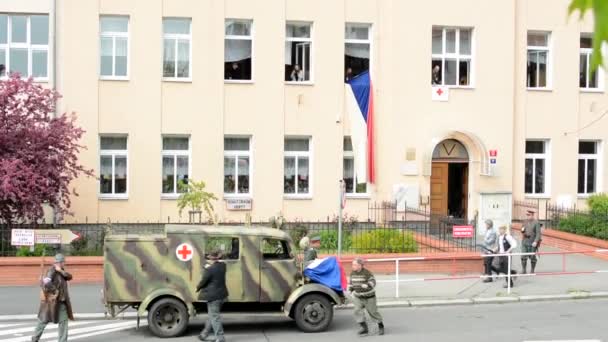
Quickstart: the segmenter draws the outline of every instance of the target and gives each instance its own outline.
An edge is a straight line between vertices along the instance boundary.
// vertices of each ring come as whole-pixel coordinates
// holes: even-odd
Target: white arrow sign
[[[80,238],[80,235],[71,231],[67,229],[36,229],[35,232],[35,244],[68,244]]]

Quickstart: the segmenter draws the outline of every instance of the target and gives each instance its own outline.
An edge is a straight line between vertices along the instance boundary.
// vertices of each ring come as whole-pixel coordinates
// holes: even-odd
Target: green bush
[[[573,214],[566,217],[559,219],[558,228],[563,231],[579,235],[592,237],[600,239],[608,240],[608,217],[604,215],[586,214]]]
[[[587,199],[587,203],[590,208],[592,214],[602,216],[608,216],[608,194],[596,194],[591,196]]]
[[[17,251],[16,256],[20,257],[24,257],[41,256],[44,254],[46,256],[54,256],[56,252],[55,253],[55,248],[50,245],[47,245],[39,244],[34,246],[34,252],[30,251],[30,247],[20,247]]]
[[[321,250],[327,252],[332,252],[337,251],[338,247],[338,228],[330,230],[324,230],[318,234],[321,238]],[[342,235],[342,250],[347,251],[351,249],[352,243],[351,232],[347,230],[343,230]]]
[[[352,240],[352,246],[355,251],[359,253],[413,253],[418,251],[418,247],[413,234],[403,229],[395,229],[377,228],[355,233],[353,233]]]

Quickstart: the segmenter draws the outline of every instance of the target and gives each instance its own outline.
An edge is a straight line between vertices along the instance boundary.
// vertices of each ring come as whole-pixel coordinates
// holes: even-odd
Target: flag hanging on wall
[[[374,127],[373,90],[371,79],[369,71],[362,73],[350,80],[345,85],[345,104],[346,113],[349,117],[351,125],[351,138],[355,163],[355,172],[358,183],[375,183],[374,146],[374,134],[373,136]]]

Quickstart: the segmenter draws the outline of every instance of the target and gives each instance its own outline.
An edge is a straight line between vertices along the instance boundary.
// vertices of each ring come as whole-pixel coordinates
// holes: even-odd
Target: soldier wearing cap
[[[305,249],[304,254],[304,267],[305,267],[317,258],[317,252],[321,245],[321,241],[320,236],[315,236],[311,238],[310,237],[310,242],[309,246]]]
[[[522,227],[522,253],[536,253],[540,245],[541,237],[541,230],[540,223],[535,218],[535,212],[532,210],[527,210],[527,217],[526,221]],[[527,273],[527,259],[530,259],[531,263],[531,273],[534,273],[537,262],[537,259],[536,255],[521,255],[522,273]]]
[[[360,337],[368,334],[368,327],[365,312],[369,316],[370,320],[378,324],[378,335],[384,335],[384,328],[383,319],[377,308],[376,291],[375,293],[376,281],[374,276],[369,270],[364,267],[364,260],[361,258],[355,258],[352,263],[352,271],[350,275],[348,290],[352,295],[352,300],[354,307],[355,320],[360,326],[358,333]]]
[[[57,254],[54,261],[54,265],[49,269],[41,280],[41,289],[40,300],[41,300],[38,317],[38,323],[35,329],[34,336],[32,336],[32,342],[38,342],[49,322],[59,324],[58,337],[58,342],[66,342],[68,338],[68,320],[74,320],[68,289],[68,281],[72,280],[72,275],[65,270],[65,257],[61,254]]]
[[[225,337],[220,314],[221,308],[229,294],[226,285],[226,264],[220,261],[222,254],[218,251],[213,251],[207,255],[208,262],[205,266],[202,279],[197,286],[196,292],[202,291],[202,298],[207,302],[208,318],[204,328],[198,337],[202,341],[206,341],[225,342]],[[211,329],[214,335],[210,338]]]

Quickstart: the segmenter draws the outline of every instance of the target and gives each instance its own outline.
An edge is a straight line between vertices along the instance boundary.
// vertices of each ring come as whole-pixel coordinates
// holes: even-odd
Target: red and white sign
[[[34,246],[35,242],[35,231],[31,229],[11,229],[11,246]]]
[[[490,150],[489,153],[490,157],[495,157],[493,158],[497,157],[497,150]]]
[[[460,226],[453,226],[453,238],[469,238],[473,237],[474,231],[474,227],[471,225],[464,225]]]
[[[194,251],[191,245],[187,243],[181,243],[176,249],[176,255],[178,259],[179,260],[185,262],[189,261],[192,259]]]
[[[435,101],[448,101],[449,97],[449,88],[444,86],[432,86],[432,100]]]

